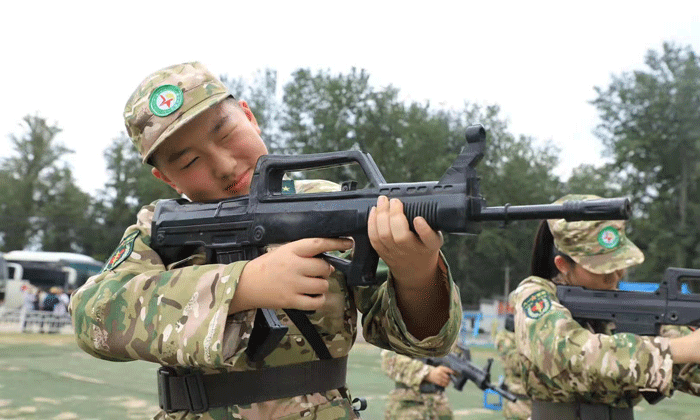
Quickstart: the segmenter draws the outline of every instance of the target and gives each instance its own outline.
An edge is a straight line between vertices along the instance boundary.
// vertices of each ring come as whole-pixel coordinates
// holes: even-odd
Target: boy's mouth
[[[245,188],[245,181],[247,173],[243,173],[240,177],[235,180],[232,184],[228,185],[225,189],[225,191],[229,193],[234,194],[238,193],[244,186]],[[238,186],[240,188],[235,188]]]

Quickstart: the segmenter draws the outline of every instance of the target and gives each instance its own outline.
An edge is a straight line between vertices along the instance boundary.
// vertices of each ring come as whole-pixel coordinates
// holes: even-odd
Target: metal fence
[[[8,309],[0,307],[0,331],[13,332],[42,333],[72,333],[72,326],[69,314],[57,315],[47,311],[36,310]]]

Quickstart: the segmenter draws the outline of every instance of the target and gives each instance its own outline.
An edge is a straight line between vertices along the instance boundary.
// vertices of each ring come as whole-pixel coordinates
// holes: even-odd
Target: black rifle
[[[514,314],[508,313],[505,317],[504,324],[504,328],[506,331],[513,332],[515,331],[514,320]]]
[[[443,357],[437,358],[429,358],[423,359],[426,364],[433,366],[445,366],[453,370],[455,374],[450,376],[451,382],[456,390],[461,391],[467,381],[473,381],[482,392],[487,389],[491,389],[512,402],[516,401],[516,396],[509,392],[504,384],[494,385],[490,382],[490,370],[493,359],[489,358],[485,367],[482,369],[478,367],[471,362],[470,350],[458,344],[459,350],[459,354],[453,352]],[[420,385],[420,391],[426,393],[433,393],[439,390],[444,391],[445,388],[431,382],[423,381]]]
[[[309,237],[352,237],[355,241],[352,261],[328,255],[323,255],[334,267],[344,273],[349,287],[377,284],[376,271],[379,257],[369,242],[367,230],[368,215],[380,194],[401,199],[411,228],[414,217],[422,215],[433,229],[453,234],[477,234],[480,230],[479,222],[530,219],[565,218],[569,220],[597,220],[628,219],[630,212],[629,199],[620,198],[535,205],[488,207],[480,194],[479,179],[475,167],[483,156],[486,132],[481,124],[467,127],[465,147],[439,181],[412,183],[387,183],[370,155],[359,151],[349,151],[292,156],[282,155],[264,155],[259,158],[252,178],[249,195],[208,203],[193,203],[182,199],[158,201],[152,225],[151,247],[156,250],[166,265],[185,258],[197,250],[205,249],[208,262],[225,264],[241,260],[250,260],[264,253],[267,245],[284,243]],[[370,188],[358,189],[353,181],[344,181],[342,191],[316,194],[284,194],[283,177],[287,172],[334,167],[353,163],[359,164],[370,182]],[[246,352],[252,360],[261,360],[275,347],[287,331],[271,309],[260,309],[256,316],[256,323]]]
[[[615,322],[615,333],[630,333],[651,336],[659,335],[662,325],[700,326],[700,294],[685,294],[681,292],[681,279],[685,278],[696,281],[700,278],[700,270],[669,267],[666,270],[658,289],[654,292],[593,290],[577,286],[557,285],[557,296],[561,304],[567,308],[577,322],[591,324],[597,332],[603,332],[601,327],[610,322]],[[664,398],[657,392],[642,393],[649,403],[653,404]]]
[[[624,332],[640,335],[658,335],[662,325],[700,326],[700,294],[682,294],[680,288],[681,284],[680,279],[700,280],[700,269],[666,268],[661,284],[655,292],[593,290],[577,286],[557,285],[557,296],[561,304],[567,308],[578,322],[587,322],[593,325],[614,321],[617,333]]]

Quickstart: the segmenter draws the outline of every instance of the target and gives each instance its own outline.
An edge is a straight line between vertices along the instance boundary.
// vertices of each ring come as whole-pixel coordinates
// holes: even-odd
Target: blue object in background
[[[483,404],[484,408],[496,411],[502,410],[502,403],[503,397],[495,391],[489,389],[485,389],[483,395]],[[498,402],[493,404],[489,402],[489,395],[491,394],[496,395]]]
[[[659,284],[655,283],[639,282],[619,282],[619,290],[626,291],[651,292],[655,292],[659,288]],[[686,282],[681,285],[681,294],[689,294],[691,293]]]
[[[480,323],[482,319],[482,313],[477,311],[463,311],[462,324],[461,323],[460,336],[465,338],[468,333],[467,325],[473,325],[472,331],[472,335],[475,339],[479,335]]]

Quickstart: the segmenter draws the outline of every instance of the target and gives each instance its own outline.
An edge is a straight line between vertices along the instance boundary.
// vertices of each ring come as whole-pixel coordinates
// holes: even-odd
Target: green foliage
[[[154,177],[151,172],[151,166],[143,164],[140,156],[127,136],[122,132],[103,153],[107,164],[108,181],[104,191],[100,192],[99,202],[95,207],[93,216],[99,227],[99,231],[94,232],[89,245],[90,254],[99,260],[103,260],[107,258],[118,244],[125,229],[135,222],[137,213],[141,207],[158,199],[171,198],[179,198],[178,194],[168,185]]]
[[[598,96],[592,103],[599,109],[601,121],[597,133],[607,147],[607,151],[614,159],[614,167],[619,174],[623,187],[633,198],[636,216],[631,237],[646,253],[646,263],[636,273],[640,280],[659,281],[659,274],[670,265],[690,268],[700,260],[700,221],[699,217],[700,192],[698,188],[700,169],[697,163],[700,153],[700,61],[690,47],[682,48],[666,42],[660,52],[648,51],[645,62],[647,69],[615,76],[607,88],[595,88]]]
[[[54,190],[57,174],[70,179],[70,170],[60,167],[60,159],[71,151],[55,141],[55,137],[61,130],[58,126],[50,124],[43,117],[27,115],[23,119],[24,134],[18,136],[13,134],[9,136],[15,155],[2,160],[0,175],[2,181],[0,189],[2,196],[0,206],[2,210],[0,229],[2,233],[2,250],[6,251],[25,248],[42,233],[41,226],[46,222],[47,211],[41,204],[47,200],[46,193]],[[68,241],[74,247],[74,242]]]

